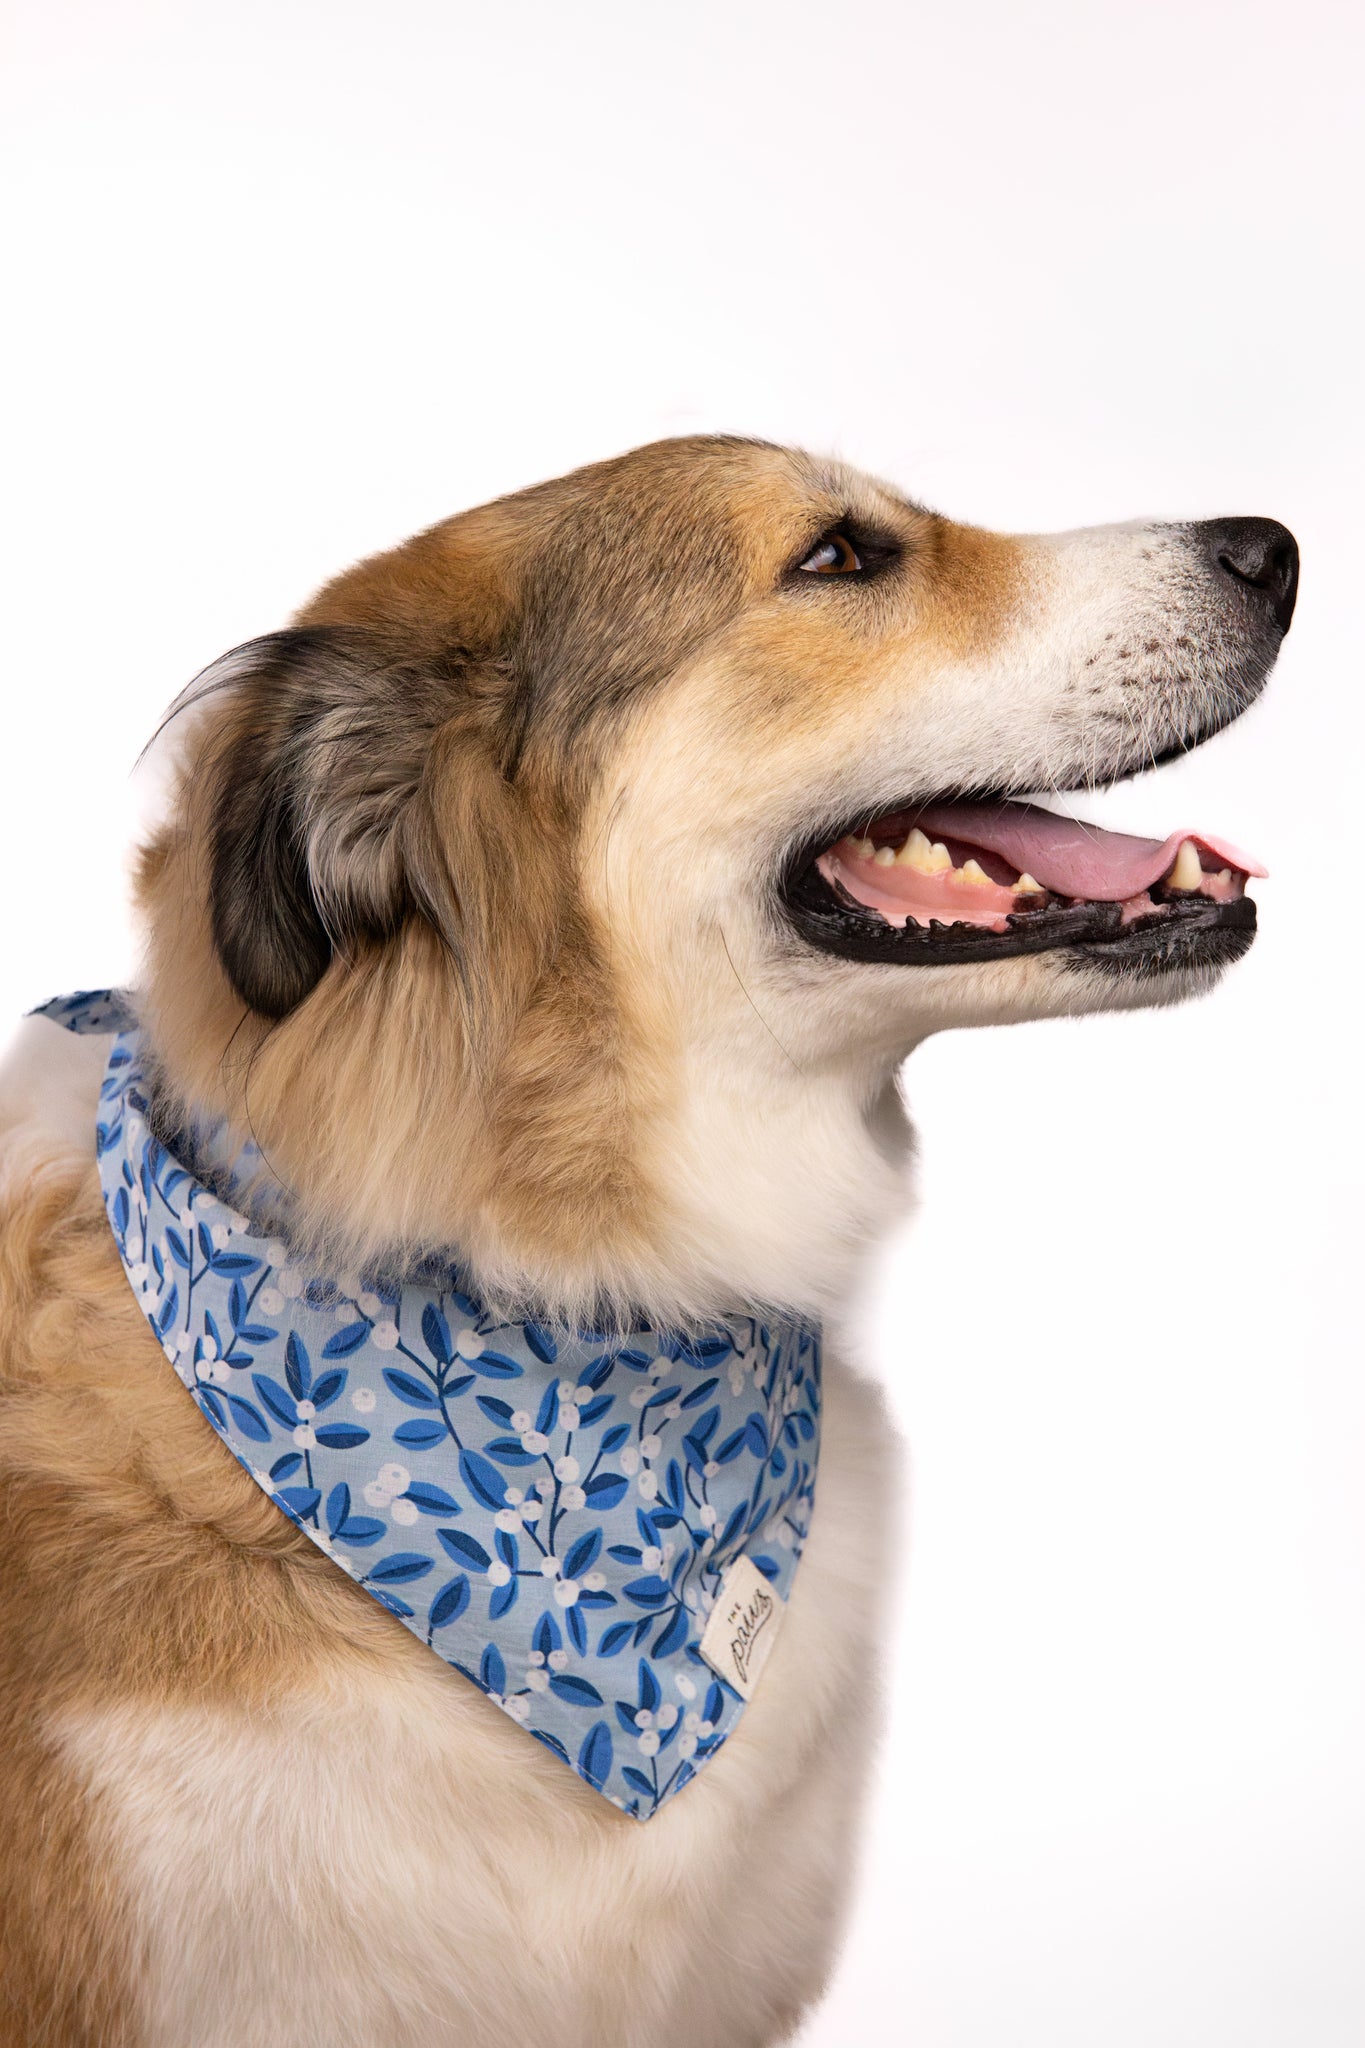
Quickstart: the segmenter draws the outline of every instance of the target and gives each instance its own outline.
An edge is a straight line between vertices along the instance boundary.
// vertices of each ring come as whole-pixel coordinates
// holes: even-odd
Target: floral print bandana
[[[95,1134],[105,1206],[131,1288],[168,1360],[214,1430],[279,1509],[372,1597],[616,1807],[644,1821],[684,1787],[733,1733],[772,1644],[811,1519],[819,1441],[820,1347],[818,1330],[740,1315],[688,1334],[642,1325],[622,1336],[500,1320],[482,1306],[456,1264],[427,1265],[414,1280],[315,1271],[230,1206],[231,1182],[212,1162],[212,1133],[189,1133],[180,1160],[148,1129],[140,1031],[128,1001],[106,991],[60,998],[38,1013],[76,1032],[113,1034]]]

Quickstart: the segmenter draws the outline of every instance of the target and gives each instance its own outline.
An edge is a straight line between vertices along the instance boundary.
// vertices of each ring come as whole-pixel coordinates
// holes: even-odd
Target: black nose
[[[1299,550],[1292,532],[1275,520],[1236,516],[1203,522],[1196,529],[1203,537],[1216,571],[1244,588],[1264,594],[1281,634],[1287,632],[1294,612],[1299,572]]]

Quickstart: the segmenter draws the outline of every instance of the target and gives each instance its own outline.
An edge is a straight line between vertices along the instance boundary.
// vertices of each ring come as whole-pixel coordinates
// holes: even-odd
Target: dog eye
[[[817,575],[842,575],[858,573],[863,569],[863,561],[852,543],[845,534],[836,531],[825,536],[799,565],[801,571]]]

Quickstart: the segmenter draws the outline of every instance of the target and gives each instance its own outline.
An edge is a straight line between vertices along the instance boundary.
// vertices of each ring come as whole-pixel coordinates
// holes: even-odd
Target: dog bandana
[[[414,1280],[315,1272],[230,1206],[231,1183],[212,1159],[213,1133],[191,1132],[179,1160],[148,1129],[140,1031],[125,998],[106,992],[59,998],[38,1013],[75,1032],[113,1034],[95,1134],[104,1202],[128,1279],[158,1344],[205,1417],[261,1488],[330,1558],[410,1630],[617,1807],[643,1821],[683,1788],[732,1734],[772,1647],[811,1518],[819,1440],[820,1348],[816,1329],[741,1316],[687,1335],[645,1325],[610,1336],[494,1317],[453,1264],[427,1265]]]

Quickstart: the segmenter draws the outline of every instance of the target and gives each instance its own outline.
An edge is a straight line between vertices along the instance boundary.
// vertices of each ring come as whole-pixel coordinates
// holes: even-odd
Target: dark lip
[[[897,927],[827,882],[815,863],[829,842],[822,838],[815,851],[805,847],[787,866],[777,891],[785,918],[799,937],[815,949],[858,962],[901,966],[970,964],[1063,949],[1076,967],[1096,966],[1145,978],[1179,968],[1222,964],[1248,950],[1256,931],[1256,905],[1249,896],[1221,904],[1202,897],[1172,897],[1155,914],[1123,922],[1120,904],[1096,901],[1011,914],[1004,932],[934,920],[927,926]]]
[[[1221,912],[1239,911],[1245,914],[1235,918],[1227,915],[1201,920],[1188,917],[1143,920],[1144,929],[1135,923],[1117,938],[1103,944],[1068,947],[1063,953],[1059,965],[1076,972],[1099,970],[1117,980],[1153,982],[1172,972],[1220,972],[1244,956],[1256,937],[1256,908],[1250,897],[1233,904],[1214,906]]]

